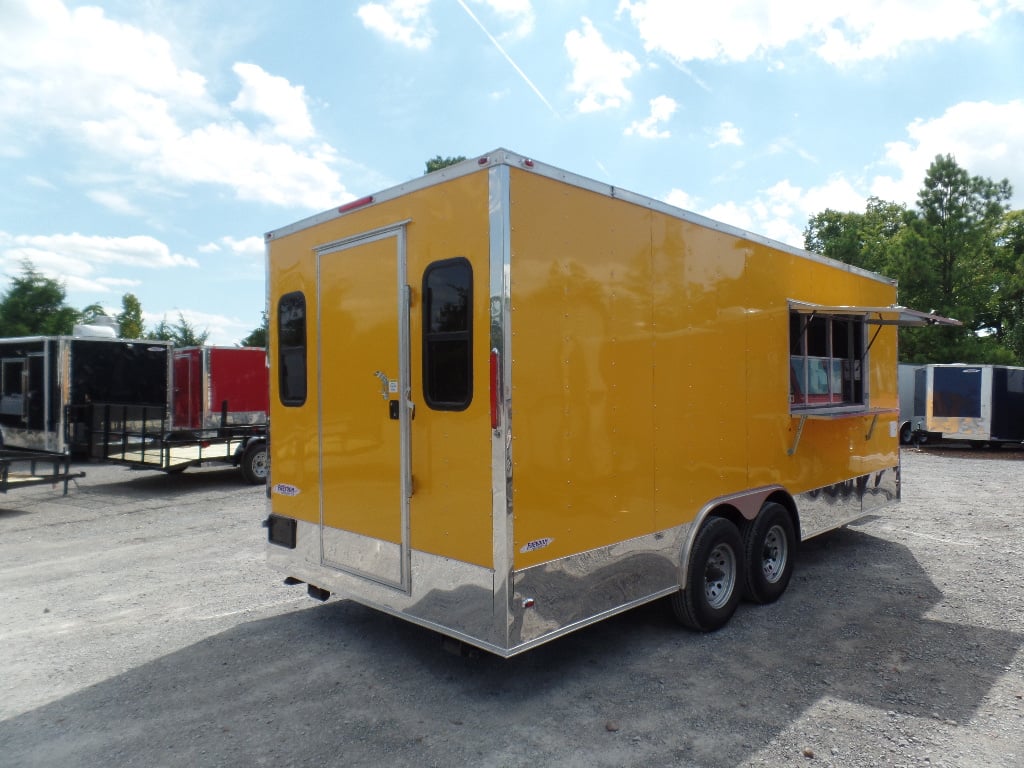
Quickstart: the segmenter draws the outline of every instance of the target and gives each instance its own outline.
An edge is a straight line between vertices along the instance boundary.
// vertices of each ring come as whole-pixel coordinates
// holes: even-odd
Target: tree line
[[[0,337],[71,335],[76,324],[93,324],[101,317],[109,317],[101,304],[92,304],[82,309],[71,307],[66,302],[66,289],[60,281],[41,275],[27,260],[22,263],[22,273],[12,278],[10,287],[0,298]],[[118,337],[128,339],[149,339],[171,341],[175,347],[198,346],[205,344],[209,336],[209,329],[198,330],[179,312],[177,321],[172,323],[164,317],[155,325],[147,329],[144,324],[141,303],[134,294],[127,293],[122,296],[122,311],[112,317],[116,321]],[[266,347],[266,313],[263,312],[263,324],[239,342],[239,346]]]
[[[897,279],[900,305],[959,319],[963,326],[900,329],[900,361],[918,363],[942,363],[955,362],[1024,365],[1024,210],[1010,210],[1012,187],[1007,179],[999,181],[969,174],[951,155],[937,155],[929,167],[913,208],[871,197],[862,213],[826,210],[811,217],[805,232],[805,249]]]
[[[1010,210],[1012,187],[1007,179],[997,181],[971,174],[947,154],[937,156],[929,167],[914,207],[870,197],[863,212],[844,212],[828,209],[811,217],[804,232],[805,249],[897,280],[901,305],[955,318],[963,325],[900,329],[900,361],[922,363],[964,362],[1024,365],[1024,210]],[[106,312],[97,303],[78,311],[66,304],[64,285],[35,271],[27,260],[0,301],[0,336],[69,335],[74,324],[91,321]],[[163,319],[154,327],[144,328],[140,301],[130,292],[122,297],[122,311],[115,316],[121,338],[148,338],[172,341],[177,347],[205,344],[209,331],[197,331],[180,312],[175,324]],[[261,324],[238,343],[243,346],[266,346],[268,316],[263,310]],[[437,156],[427,161],[425,173],[434,172],[466,158]]]

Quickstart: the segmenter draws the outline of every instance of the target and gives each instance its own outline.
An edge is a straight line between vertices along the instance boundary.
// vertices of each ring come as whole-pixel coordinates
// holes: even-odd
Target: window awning
[[[928,313],[895,305],[883,307],[839,305],[821,305],[793,300],[789,300],[790,309],[804,315],[845,315],[863,317],[866,324],[877,325],[894,325],[904,327],[914,327],[932,325],[962,326],[961,321],[932,313]]]

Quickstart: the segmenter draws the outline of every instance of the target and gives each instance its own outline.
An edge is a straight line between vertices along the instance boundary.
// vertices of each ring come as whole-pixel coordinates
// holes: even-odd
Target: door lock
[[[392,420],[400,420],[400,400],[388,400],[389,414],[389,418]],[[415,406],[412,402],[408,402],[407,406],[409,410],[410,420],[415,419]]]

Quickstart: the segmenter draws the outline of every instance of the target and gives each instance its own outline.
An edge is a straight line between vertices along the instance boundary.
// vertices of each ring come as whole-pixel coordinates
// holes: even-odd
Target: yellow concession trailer
[[[333,592],[506,657],[642,603],[667,596],[680,622],[700,631],[726,624],[741,597],[769,603],[786,590],[799,540],[836,527],[900,498],[896,325],[933,323],[933,317],[898,307],[892,281],[499,149],[267,234],[272,424],[267,552],[270,564],[323,600]]]

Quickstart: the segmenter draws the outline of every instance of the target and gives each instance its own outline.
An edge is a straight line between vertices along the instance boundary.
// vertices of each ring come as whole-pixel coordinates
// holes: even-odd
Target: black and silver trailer
[[[101,438],[96,429],[97,417],[107,406],[167,408],[169,388],[170,342],[149,340],[126,340],[103,336],[39,336],[0,339],[0,445],[9,448],[65,454],[97,456]]]
[[[948,440],[969,441],[975,445],[984,444],[994,445],[1024,442],[1024,367],[996,365],[931,364],[922,366],[915,372],[915,408],[923,417],[923,430],[927,433]]]

